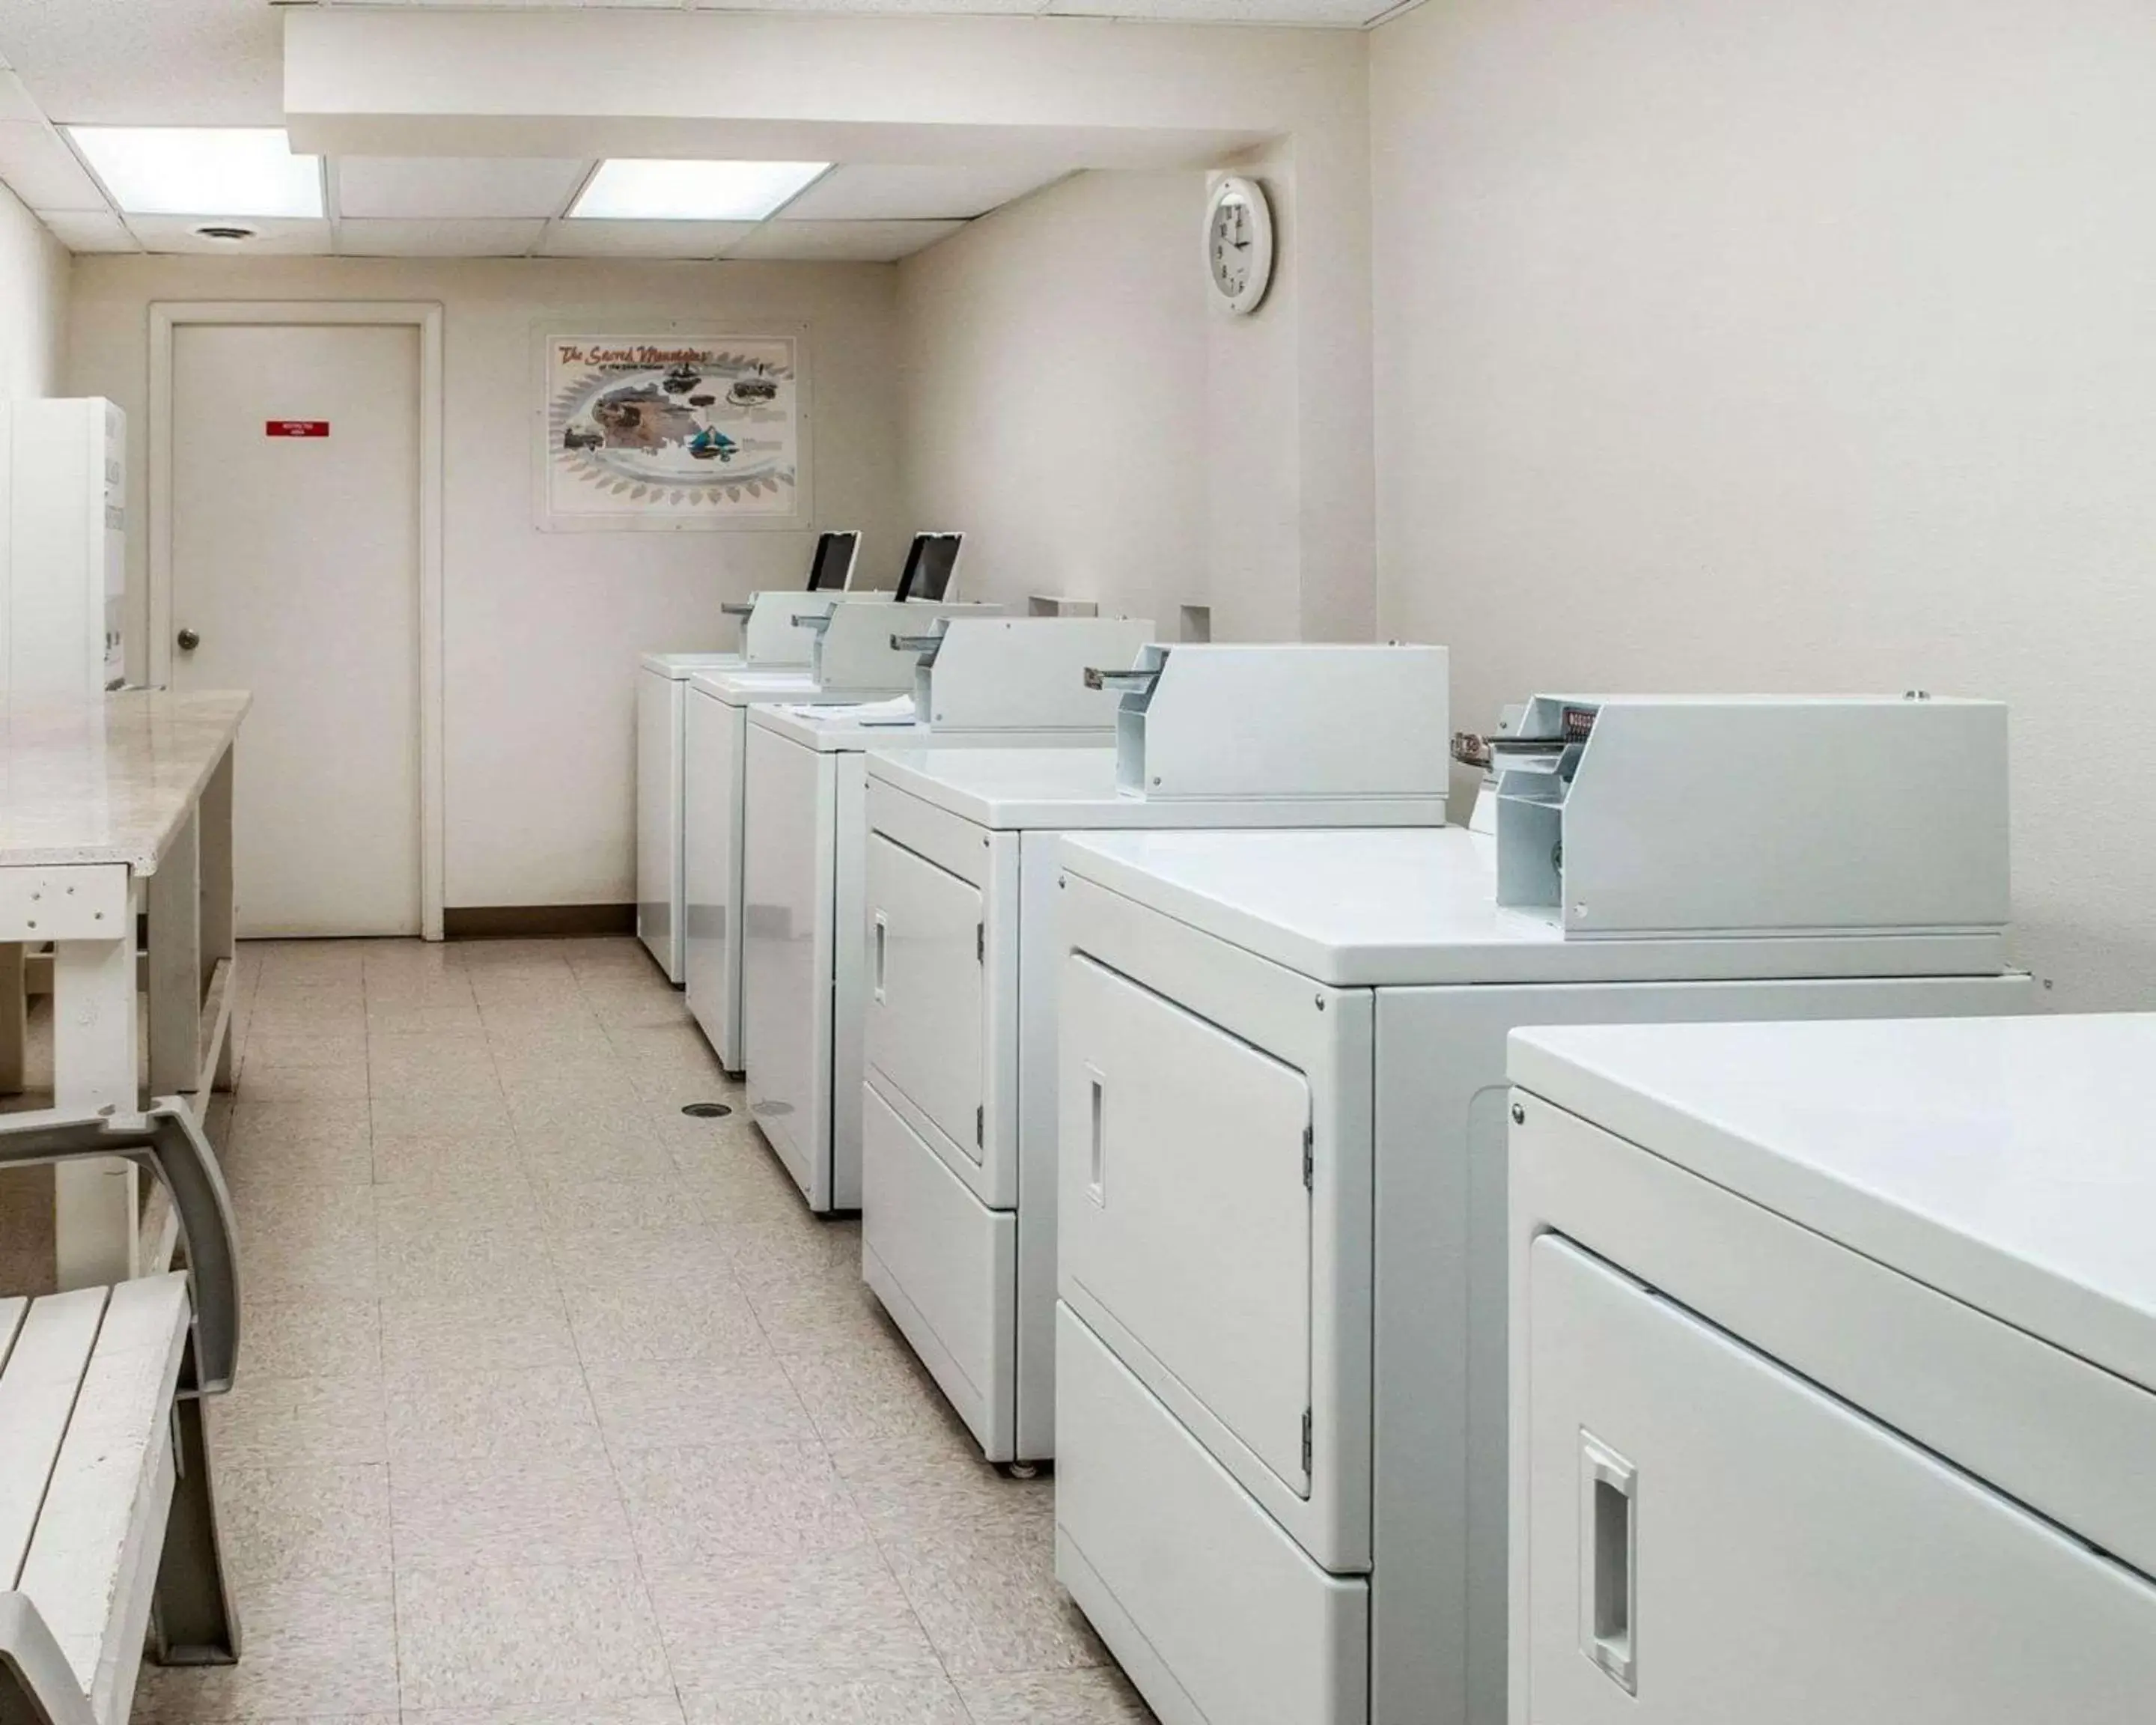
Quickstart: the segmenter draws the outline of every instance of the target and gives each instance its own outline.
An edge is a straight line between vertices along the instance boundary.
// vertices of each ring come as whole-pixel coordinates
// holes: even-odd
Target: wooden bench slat
[[[13,1588],[22,1574],[55,1459],[59,1455],[100,1330],[109,1290],[98,1286],[39,1299],[28,1304],[0,1378],[0,1450],[8,1459],[0,1473],[0,1588]]]
[[[29,1548],[20,1582],[74,1667],[100,1719],[112,1719],[116,1688],[129,1689],[141,1650],[141,1625],[155,1574],[172,1483],[169,1410],[184,1349],[190,1304],[184,1275],[169,1274],[114,1286]]]
[[[141,1493],[116,1572],[112,1611],[98,1652],[95,1675],[88,1686],[89,1699],[100,1725],[129,1725],[136,1685],[146,1649],[167,1525],[173,1504],[178,1461],[167,1424],[164,1439],[154,1446],[156,1471]]]

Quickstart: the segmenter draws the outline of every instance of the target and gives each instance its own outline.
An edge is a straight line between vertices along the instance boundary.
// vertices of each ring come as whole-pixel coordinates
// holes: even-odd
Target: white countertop
[[[121,863],[139,875],[151,874],[239,730],[253,696],[236,691],[185,694],[145,690],[81,701],[0,701],[0,867]]]
[[[2005,968],[2004,937],[1994,935],[1567,939],[1553,911],[1505,910],[1496,904],[1494,840],[1459,827],[1389,830],[1107,832],[1066,838],[1061,846],[1066,870],[1322,983],[1346,986],[1769,979],[1794,977],[1996,974]]]
[[[1772,1024],[1642,1025],[1515,1031],[1510,1073],[1517,1084],[1785,1217],[2153,1390],[2156,1378],[2156,1014]]]
[[[1445,809],[1442,798],[1295,798],[1176,799],[1122,794],[1116,788],[1116,752],[1111,739],[1103,737],[1096,747],[1025,749],[877,747],[868,762],[869,777],[991,830],[1184,828],[1188,829],[1442,825]]]

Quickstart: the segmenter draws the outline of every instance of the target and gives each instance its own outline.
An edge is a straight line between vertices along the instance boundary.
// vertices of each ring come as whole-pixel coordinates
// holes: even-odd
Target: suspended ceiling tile
[[[141,249],[120,218],[110,212],[46,212],[39,218],[61,243],[72,253],[134,253]]]
[[[0,49],[46,115],[59,122],[134,125],[282,125],[282,25],[280,9],[263,0],[38,0],[27,3],[0,3]]]
[[[774,221],[765,224],[727,253],[728,259],[767,261],[828,261],[887,262],[907,256],[960,230],[966,223],[957,220],[924,221]]]
[[[0,121],[0,182],[4,182],[23,203],[37,211],[103,211],[110,207],[94,180],[49,127],[38,121]]]
[[[343,216],[367,218],[546,218],[560,211],[589,166],[586,162],[515,158],[343,157],[336,162],[339,210]]]
[[[919,167],[846,164],[814,185],[780,213],[779,220],[891,220],[972,218],[1062,177],[1064,170],[1012,166]]]
[[[18,76],[6,69],[4,62],[0,62],[0,122],[42,120],[44,116]]]
[[[336,250],[340,255],[354,256],[483,258],[523,255],[539,240],[547,225],[542,218],[382,219],[345,218],[337,224]]]
[[[249,218],[244,224],[256,230],[254,238],[239,243],[208,239],[192,232],[208,218],[189,216],[128,216],[126,223],[146,250],[157,254],[211,254],[231,256],[289,255],[327,255],[332,249],[331,225],[326,219],[282,218]]]
[[[613,257],[709,260],[752,231],[754,224],[744,223],[566,219],[552,223],[541,250],[543,255],[559,257]]]

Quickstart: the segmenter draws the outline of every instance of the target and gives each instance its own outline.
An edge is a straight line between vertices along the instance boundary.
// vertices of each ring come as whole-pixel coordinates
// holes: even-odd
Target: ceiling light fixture
[[[69,137],[120,208],[129,214],[227,216],[259,218],[321,218],[323,214],[320,157],[294,155],[284,131],[275,128],[117,127],[85,126],[66,127]]]
[[[811,162],[618,159],[603,161],[569,211],[571,218],[665,220],[762,221],[827,171],[830,164]]]

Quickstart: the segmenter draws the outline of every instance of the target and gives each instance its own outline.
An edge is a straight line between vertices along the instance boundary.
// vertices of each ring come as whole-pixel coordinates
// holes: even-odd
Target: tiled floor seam
[[[398,1583],[398,1550],[396,1512],[397,1460],[388,1435],[388,1325],[380,1279],[382,1248],[379,1210],[375,1216],[375,1245],[377,1280],[374,1302],[381,1363],[383,1404],[385,1468],[390,1505],[388,1531],[389,1567],[389,1605],[393,1671],[400,1722],[403,1717],[404,1668],[402,1605]],[[367,1058],[368,1170],[371,1189],[379,1191],[381,1168],[375,1154],[375,1095],[372,1077],[373,1019],[370,1010],[371,997],[363,957],[361,968],[360,1003]]]
[[[612,1440],[608,1438],[606,1420],[598,1420],[598,1440],[624,1526],[629,1529],[629,1549],[644,1606],[657,1634],[660,1651],[665,1665],[675,1707],[686,1718],[688,1701],[663,1629],[641,1543],[635,1538],[635,1527]],[[550,1238],[545,1242],[557,1295],[562,1301],[569,1325],[570,1342],[578,1362],[578,1373],[595,1417],[598,1414],[598,1396],[590,1380],[587,1343],[578,1333],[572,1313],[569,1311],[570,1292],[566,1286],[560,1262],[555,1258],[553,1240]],[[519,1144],[520,1163],[524,1168],[527,1185],[531,1185],[528,1165],[524,1165],[522,1135],[512,1123],[511,1134]],[[569,968],[580,1000],[584,998],[582,983],[573,965]],[[495,1060],[497,1078],[506,1101],[509,1086],[501,1080],[498,1056]],[[601,1019],[601,1029],[610,1049],[613,1046],[611,1034]],[[535,1203],[538,1196],[533,1186]]]
[[[398,1546],[396,1504],[398,1463],[393,1450],[388,1450],[385,1428],[386,1469],[390,1503],[388,1531],[389,1554],[389,1604],[393,1669],[400,1718],[404,1717],[404,1630],[403,1622],[401,1591],[398,1584],[399,1571]],[[384,1396],[387,1400],[387,1360],[384,1363]],[[382,1302],[377,1299],[378,1321]]]
[[[686,1712],[686,1699],[659,1615],[657,1599],[652,1589],[641,1542],[636,1538],[635,1523],[604,1419],[598,1422],[598,1440],[625,1527],[629,1530],[629,1548],[644,1605],[659,1635],[659,1644],[677,1707]],[[596,1418],[598,1409],[598,1398],[590,1382],[584,1345],[571,1321],[571,1343],[577,1355],[578,1373]]]
[[[857,1514],[861,1514],[879,1558],[919,1626],[946,1683],[953,1695],[959,1697],[960,1710],[971,1718],[957,1674],[952,1671],[943,1649],[938,1645],[920,1611],[876,1529],[857,1494],[854,1482],[838,1469],[836,1458],[832,1456],[832,1465]]]

